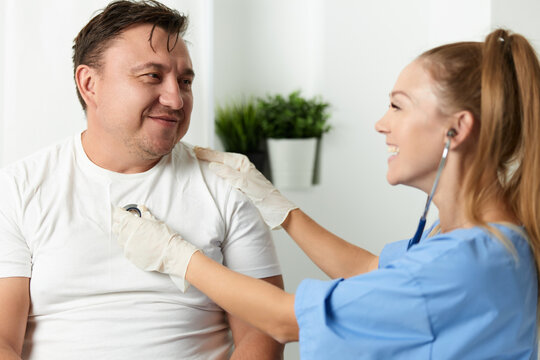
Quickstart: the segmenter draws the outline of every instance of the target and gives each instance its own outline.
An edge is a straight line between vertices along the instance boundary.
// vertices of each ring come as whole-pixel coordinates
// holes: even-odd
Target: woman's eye
[[[400,110],[399,106],[398,106],[394,103],[390,103],[390,107],[395,110]]]

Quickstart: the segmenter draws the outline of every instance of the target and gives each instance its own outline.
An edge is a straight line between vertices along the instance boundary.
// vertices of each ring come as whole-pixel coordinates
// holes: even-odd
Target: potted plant
[[[257,115],[260,119],[264,134],[267,139],[267,145],[273,182],[279,188],[304,188],[312,185],[315,174],[315,167],[317,151],[322,135],[330,130],[331,126],[327,122],[329,118],[329,104],[316,97],[309,99],[304,98],[299,91],[294,91],[286,97],[279,95],[269,95],[265,98],[258,98],[258,104]]]
[[[234,102],[224,106],[217,106],[215,114],[215,130],[224,147],[225,151],[245,154],[258,169],[263,173],[265,162],[265,152],[263,151],[264,141],[262,126],[260,118],[256,116],[256,105],[254,99],[250,99],[240,102]]]

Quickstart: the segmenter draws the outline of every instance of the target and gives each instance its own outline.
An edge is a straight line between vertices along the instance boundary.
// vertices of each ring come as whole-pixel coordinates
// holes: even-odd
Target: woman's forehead
[[[398,77],[390,96],[401,96],[408,97],[411,101],[416,102],[426,99],[432,100],[436,100],[435,87],[435,83],[429,72],[425,68],[420,61],[415,60],[404,68]]]

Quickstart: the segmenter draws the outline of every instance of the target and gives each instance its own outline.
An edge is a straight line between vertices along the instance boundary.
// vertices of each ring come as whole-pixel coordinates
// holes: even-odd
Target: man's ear
[[[87,65],[82,64],[78,66],[75,72],[75,78],[78,90],[85,102],[87,107],[94,107],[96,103],[96,88],[95,84],[97,79],[97,70]]]
[[[469,111],[463,111],[455,113],[452,117],[451,125],[450,129],[454,130],[455,135],[452,137],[451,146],[452,150],[456,149],[468,142],[468,140],[472,138],[475,121],[473,114]]]

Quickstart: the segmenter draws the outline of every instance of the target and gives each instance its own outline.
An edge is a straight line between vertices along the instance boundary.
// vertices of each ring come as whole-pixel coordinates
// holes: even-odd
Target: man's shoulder
[[[172,153],[173,159],[173,163],[175,163],[175,167],[180,176],[190,175],[191,177],[195,177],[200,174],[201,179],[212,193],[219,192],[228,192],[231,190],[231,186],[227,182],[212,171],[209,167],[209,162],[199,160],[196,156],[193,150],[194,146],[184,142],[180,142],[174,149]]]
[[[173,158],[172,163],[174,163],[176,175],[180,178],[184,178],[179,182],[184,183],[189,176],[190,186],[195,186],[198,190],[202,186],[213,199],[213,201],[218,207],[222,209],[229,206],[238,207],[238,206],[245,207],[251,205],[249,199],[241,192],[231,186],[232,185],[209,168],[209,162],[200,160],[196,156],[193,150],[193,146],[184,142],[180,142],[174,149],[172,153]]]
[[[23,158],[9,164],[0,169],[0,173],[4,176],[16,177],[21,176],[28,176],[33,173],[39,172],[47,169],[52,170],[55,166],[55,164],[59,163],[63,157],[72,155],[74,146],[74,137],[69,137],[57,142],[56,142],[38,150],[31,154]]]

